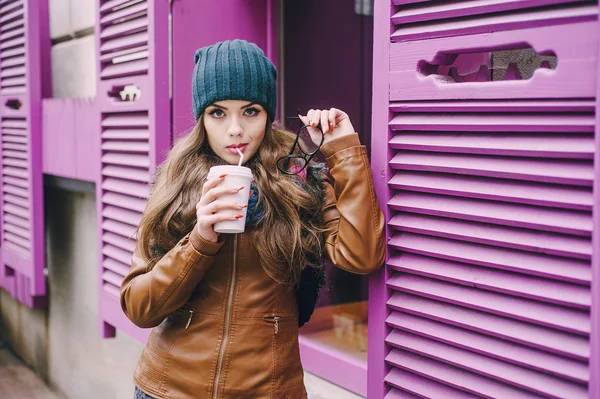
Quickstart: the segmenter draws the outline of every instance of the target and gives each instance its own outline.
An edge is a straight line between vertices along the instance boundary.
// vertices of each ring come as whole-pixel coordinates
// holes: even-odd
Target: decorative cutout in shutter
[[[386,398],[407,397],[552,397],[589,398],[590,360],[592,257],[592,224],[596,117],[595,109],[598,39],[597,7],[586,2],[526,1],[468,1],[448,3],[394,0],[391,16],[394,27],[389,48],[389,133],[388,223],[387,310]],[[508,47],[526,42],[539,51],[555,50],[559,67],[556,71],[539,71],[528,81],[466,83],[454,84],[415,74],[419,60],[430,60],[439,52],[457,50],[479,52],[502,43]],[[516,30],[524,20],[537,28]],[[582,79],[587,85],[570,84]],[[412,74],[404,67],[411,64]]]
[[[149,194],[149,183],[155,168],[170,146],[170,116],[168,82],[168,37],[167,32],[169,3],[134,0],[99,1],[100,15],[98,29],[100,72],[98,88],[101,116],[100,136],[101,140],[101,171],[97,185],[97,198],[100,247],[100,306],[101,332],[103,337],[114,337],[117,328],[142,341],[147,339],[149,331],[140,329],[133,325],[122,312],[119,301],[121,282],[129,270],[136,243],[136,231]]]
[[[43,191],[41,153],[41,92],[46,89],[42,81],[42,74],[48,71],[42,64],[49,61],[45,57],[50,43],[47,38],[47,2],[14,0],[0,2],[0,96],[1,178],[0,231],[2,254],[2,263],[0,269],[4,285],[12,295],[29,307],[46,306],[46,279],[44,273],[44,234]]]

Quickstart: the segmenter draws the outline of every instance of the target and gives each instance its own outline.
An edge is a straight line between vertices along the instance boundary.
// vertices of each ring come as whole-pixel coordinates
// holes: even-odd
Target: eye
[[[258,115],[260,112],[260,110],[256,108],[252,107],[245,109],[244,115],[252,117]]]
[[[209,112],[209,116],[210,115],[215,118],[221,118],[226,115],[225,114],[221,109],[215,108]]]

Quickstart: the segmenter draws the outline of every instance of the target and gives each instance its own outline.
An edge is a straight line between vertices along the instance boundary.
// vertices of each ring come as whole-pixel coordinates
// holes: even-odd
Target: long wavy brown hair
[[[280,156],[287,155],[295,139],[295,133],[272,128],[271,121],[267,121],[264,139],[256,154],[246,164],[254,173],[254,184],[258,191],[258,207],[262,207],[264,213],[257,228],[259,232],[255,238],[257,254],[260,263],[267,274],[280,283],[297,286],[302,268],[306,266],[322,267],[321,255],[323,247],[322,198],[299,184],[295,178],[280,172],[275,165]],[[151,194],[138,229],[139,246],[142,257],[147,261],[150,268],[183,237],[192,230],[196,222],[195,204],[201,199],[202,186],[210,168],[225,162],[214,154],[207,142],[203,114],[191,132],[177,141],[155,175]]]

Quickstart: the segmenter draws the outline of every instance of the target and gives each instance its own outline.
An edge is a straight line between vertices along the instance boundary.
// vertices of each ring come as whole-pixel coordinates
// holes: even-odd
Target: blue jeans
[[[135,388],[134,395],[134,399],[155,399],[153,398],[142,391],[136,386]]]

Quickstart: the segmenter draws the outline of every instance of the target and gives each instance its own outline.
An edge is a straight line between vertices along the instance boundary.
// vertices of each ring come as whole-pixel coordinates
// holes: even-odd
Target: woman
[[[321,168],[298,157],[285,158],[292,149],[299,154],[295,134],[273,129],[276,99],[276,69],[256,45],[235,39],[199,49],[196,53],[193,80],[193,105],[197,124],[191,133],[177,142],[156,175],[153,191],[138,229],[138,245],[132,259],[132,266],[121,287],[121,303],[126,316],[139,327],[153,329],[135,372],[136,398],[306,398],[298,346],[299,316],[296,294],[306,267],[321,268],[324,256],[341,268],[354,273],[370,273],[384,263],[384,218],[377,202],[365,147],[361,145],[347,115],[338,109],[312,110],[300,118],[309,128],[311,138],[325,156],[334,183],[325,178]],[[245,232],[240,234],[217,234],[212,227],[218,221],[238,219],[238,214],[224,216],[218,211],[231,209],[242,212],[244,205],[224,200],[223,196],[238,191],[220,185],[225,175],[206,180],[209,167],[220,164],[238,164],[238,148],[255,176],[248,205]],[[277,166],[292,163],[289,170]]]

